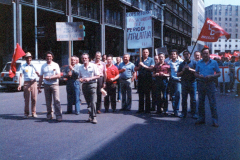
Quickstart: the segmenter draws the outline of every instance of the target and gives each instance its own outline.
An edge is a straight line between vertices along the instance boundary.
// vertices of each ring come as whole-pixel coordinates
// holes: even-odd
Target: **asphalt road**
[[[54,120],[46,121],[46,110],[44,92],[38,96],[37,109],[38,118],[22,119],[24,106],[23,97],[23,92],[7,91],[1,88],[0,95],[0,126],[1,130],[0,139],[0,160],[16,160],[21,159],[28,160],[60,160],[91,159],[115,159],[119,160],[130,159],[195,159],[203,160],[206,159],[219,160],[226,160],[227,159],[236,160],[240,159],[240,98],[235,98],[233,93],[228,96],[222,96],[216,93],[220,127],[216,128],[211,126],[211,118],[209,106],[206,106],[206,125],[194,126],[195,120],[190,118],[190,114],[186,119],[182,119],[170,116],[165,117],[154,114],[136,114],[138,106],[138,97],[135,90],[133,90],[133,102],[132,111],[126,112],[108,113],[97,114],[98,125],[84,122],[88,117],[85,102],[81,107],[81,114],[77,115],[73,114],[69,115],[63,115],[63,120],[60,124]],[[65,86],[60,86],[60,94],[62,110],[65,112],[67,107],[66,92]],[[169,111],[173,110],[169,101]],[[117,103],[117,109],[120,109],[120,103]]]

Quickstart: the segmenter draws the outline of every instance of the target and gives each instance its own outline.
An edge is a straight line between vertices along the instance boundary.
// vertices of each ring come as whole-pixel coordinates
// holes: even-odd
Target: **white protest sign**
[[[57,41],[69,41],[84,40],[84,29],[83,22],[56,22],[56,33]]]
[[[126,13],[127,29],[127,33],[128,49],[132,49],[145,48],[152,47],[152,22],[151,11],[145,11],[143,12],[130,12]]]
[[[221,74],[220,72],[220,77],[218,77],[218,82],[230,82],[229,72],[229,68],[227,67],[219,67]]]
[[[235,77],[236,75],[235,83],[240,83],[240,67],[235,67]]]

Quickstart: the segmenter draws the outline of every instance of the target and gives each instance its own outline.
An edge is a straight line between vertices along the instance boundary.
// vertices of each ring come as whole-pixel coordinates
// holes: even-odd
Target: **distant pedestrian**
[[[214,60],[210,59],[210,53],[209,48],[203,48],[201,52],[202,58],[202,60],[201,60],[197,63],[195,76],[200,79],[199,80],[199,89],[198,93],[199,99],[199,117],[195,124],[197,125],[200,124],[205,124],[205,97],[207,94],[209,102],[211,111],[212,119],[212,123],[214,127],[218,127],[218,118],[215,93],[215,88],[214,79],[220,76],[220,71],[217,62]]]
[[[79,79],[82,84],[82,88],[83,94],[87,103],[88,107],[89,118],[87,121],[87,122],[91,122],[94,124],[98,123],[97,122],[96,115],[96,96],[97,80],[99,77],[99,73],[96,65],[92,63],[89,62],[89,56],[87,53],[83,53],[82,55],[82,59],[83,65],[82,64],[79,68]]]
[[[184,51],[183,54],[184,60],[180,65],[177,74],[178,77],[181,77],[182,96],[182,113],[180,116],[181,118],[185,118],[187,115],[187,105],[188,93],[190,96],[190,106],[191,110],[192,118],[197,119],[198,117],[196,113],[196,91],[197,87],[195,75],[195,70],[197,62],[193,60],[190,60],[190,54],[188,51]]]
[[[233,56],[232,56],[230,61],[228,63],[229,70],[230,84],[229,88],[231,92],[232,91],[233,93],[234,89],[233,90],[234,86],[235,78],[234,79],[235,75],[235,66],[236,68],[235,62],[236,64],[235,59],[237,57]]]
[[[119,73],[121,73],[119,78],[120,80],[121,87],[122,103],[122,109],[121,107],[120,111],[129,111],[131,110],[132,100],[132,83],[134,80],[136,76],[136,73],[134,69],[135,65],[131,62],[129,61],[130,59],[130,55],[127,53],[126,52],[123,56],[123,61],[119,66]]]
[[[30,96],[31,93],[31,105],[32,117],[36,118],[37,116],[36,111],[37,93],[38,92],[37,87],[37,82],[36,80],[39,75],[39,74],[36,69],[31,63],[32,59],[32,56],[30,52],[27,52],[25,56],[26,63],[21,66],[20,69],[19,83],[18,90],[22,90],[21,89],[22,78],[24,78],[24,86],[23,86],[25,106],[24,109],[24,117],[22,118],[28,118],[29,114],[29,106],[30,100],[29,102]]]
[[[150,95],[152,84],[152,75],[151,71],[155,64],[153,58],[149,57],[149,50],[147,49],[143,49],[143,55],[141,58],[141,60],[136,61],[135,67],[135,71],[138,71],[138,85],[139,103],[139,107],[137,113],[141,113],[145,112],[146,113],[150,113],[151,102],[150,99]]]
[[[117,102],[121,102],[121,92],[120,81],[121,80],[117,79],[117,89],[118,87],[117,91],[118,95],[117,93]],[[117,57],[116,60],[116,61],[115,65],[118,69],[121,62],[121,57]]]
[[[99,75],[100,76],[97,81],[97,100],[96,105],[97,113],[99,114],[101,113],[102,103],[102,96],[101,89],[104,88],[105,84],[103,83],[106,82],[106,66],[105,62],[102,62],[101,59],[101,52],[97,51],[95,55],[95,61],[93,61],[93,62],[97,67]]]
[[[67,114],[71,114],[72,112],[72,105],[75,105],[75,114],[78,115],[80,114],[80,83],[78,78],[79,76],[79,66],[76,62],[76,57],[72,56],[74,57],[71,57],[71,64],[67,67],[65,68],[64,77],[67,77],[67,82],[66,86],[67,94]]]
[[[117,80],[119,77],[119,73],[118,68],[114,65],[112,63],[113,57],[112,55],[108,55],[107,57],[106,74],[106,86],[105,88],[107,92],[107,96],[105,96],[104,101],[105,111],[106,113],[109,112],[109,97],[110,99],[111,107],[114,113],[116,110],[116,90]]]
[[[194,60],[197,62],[201,60],[201,53],[199,51],[195,51],[194,54]]]
[[[157,99],[157,87],[156,83],[157,85],[156,78],[155,76],[152,76],[152,88],[151,86],[152,89],[151,94],[152,100],[152,104],[151,111],[155,111],[156,110],[156,106],[158,106]],[[154,63],[157,64],[159,63],[159,56],[157,55],[155,56],[154,57]]]
[[[46,54],[46,59],[47,63],[43,64],[41,68],[38,90],[41,92],[41,87],[43,80],[44,82],[44,89],[46,102],[47,110],[47,118],[48,120],[53,119],[53,114],[52,101],[52,97],[54,101],[54,112],[56,116],[56,120],[59,122],[63,121],[62,120],[62,111],[60,103],[59,92],[59,80],[57,80],[61,77],[60,73],[60,69],[58,64],[52,61],[54,57],[52,52],[51,51],[47,51]]]
[[[180,104],[181,86],[181,77],[177,77],[177,72],[180,65],[183,61],[180,57],[179,59],[178,56],[177,49],[176,51],[175,49],[171,51],[170,54],[172,58],[169,62],[168,64],[170,65],[171,69],[171,73],[170,82],[171,86],[170,87],[170,91],[172,95],[172,105],[174,112],[174,116],[178,117],[179,108]]]

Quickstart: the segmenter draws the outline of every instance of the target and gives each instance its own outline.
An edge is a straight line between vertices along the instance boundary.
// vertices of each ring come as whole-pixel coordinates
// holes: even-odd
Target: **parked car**
[[[16,70],[16,75],[12,78],[9,77],[9,72],[11,64],[11,62],[7,62],[7,63],[3,69],[2,73],[1,71],[0,81],[0,85],[7,87],[8,89],[17,88],[19,86],[19,82],[20,70],[21,65],[25,64],[27,62],[24,60],[17,60],[16,62],[16,66],[17,72]],[[41,66],[47,61],[43,60],[32,60],[31,63],[36,69],[40,74],[41,71]],[[23,77],[21,82],[21,86],[23,86],[24,82],[24,77]],[[37,81],[39,81],[39,77],[38,76]]]
[[[67,78],[63,77],[65,76],[64,73],[66,67],[68,67],[68,65],[65,65],[60,68],[61,76],[59,80],[59,84],[61,85],[65,85],[67,81]]]

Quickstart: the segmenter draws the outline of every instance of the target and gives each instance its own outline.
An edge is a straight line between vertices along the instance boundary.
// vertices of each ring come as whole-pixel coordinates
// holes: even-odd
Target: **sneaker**
[[[23,119],[28,119],[28,117],[29,116],[25,115],[24,114]]]
[[[236,94],[235,97],[238,97],[238,94]]]
[[[95,116],[92,121],[93,124],[97,124],[97,121]]]
[[[180,118],[186,118],[186,115],[184,114],[179,115]]]
[[[37,114],[32,114],[33,119],[34,118],[37,118],[38,117]]]
[[[46,120],[47,119],[48,120],[52,120],[54,118],[51,116],[47,116]]]

